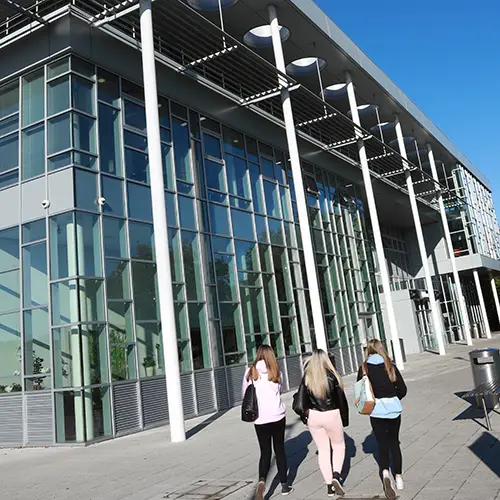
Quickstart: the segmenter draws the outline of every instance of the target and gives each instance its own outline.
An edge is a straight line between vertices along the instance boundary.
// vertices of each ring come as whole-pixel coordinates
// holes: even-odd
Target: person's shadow
[[[364,443],[363,441],[362,446],[363,452],[367,455],[373,455],[374,458],[380,470],[380,465],[378,451],[378,447],[376,439],[373,432],[366,437]]]
[[[344,436],[346,448],[345,452],[345,456],[343,468],[341,472],[341,476],[344,482],[345,482],[350,472],[353,458],[355,457],[357,452],[355,442],[346,432]]]
[[[312,440],[311,434],[308,430],[304,430],[303,432],[285,442],[285,451],[287,459],[288,469],[288,482],[291,486],[296,479],[299,467],[304,461],[309,453],[309,446]],[[280,485],[279,477],[277,476],[273,479],[266,496],[266,500],[270,499],[276,490]]]

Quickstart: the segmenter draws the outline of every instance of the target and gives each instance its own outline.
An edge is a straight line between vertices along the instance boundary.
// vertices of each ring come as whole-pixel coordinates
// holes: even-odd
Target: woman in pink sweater
[[[259,464],[259,480],[255,500],[263,500],[265,491],[265,484],[271,463],[271,443],[275,452],[278,471],[282,488],[282,495],[287,495],[292,492],[287,481],[287,465],[284,445],[286,420],[285,415],[285,406],[281,398],[282,386],[282,377],[275,354],[270,346],[264,344],[258,348],[255,360],[245,373],[242,386],[243,396],[249,384],[254,384],[258,402],[259,416],[254,423],[261,454]]]

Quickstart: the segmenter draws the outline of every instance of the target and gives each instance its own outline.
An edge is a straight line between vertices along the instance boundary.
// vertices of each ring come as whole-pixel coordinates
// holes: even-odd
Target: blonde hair
[[[316,349],[310,358],[306,361],[305,368],[305,385],[311,392],[315,396],[319,398],[325,398],[327,393],[328,385],[328,381],[327,377],[328,373],[333,374],[336,378],[340,387],[343,389],[343,382],[341,376],[336,370],[326,352],[320,349]]]
[[[381,356],[384,360],[385,370],[391,382],[396,382],[396,374],[394,366],[390,359],[384,346],[380,340],[376,339],[372,339],[367,343],[366,352],[366,358],[368,359],[369,356],[377,354]]]
[[[258,349],[256,354],[256,358],[251,366],[247,376],[247,381],[253,380],[255,381],[259,379],[259,374],[256,366],[259,361],[264,361],[266,365],[268,373],[268,380],[275,383],[280,383],[280,371],[278,363],[276,357],[272,348],[268,345],[261,345]]]

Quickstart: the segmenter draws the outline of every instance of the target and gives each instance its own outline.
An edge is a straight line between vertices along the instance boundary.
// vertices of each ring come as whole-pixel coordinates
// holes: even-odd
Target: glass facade
[[[65,57],[0,88],[0,143],[2,163],[0,186],[4,188],[67,168],[74,172],[74,209],[0,231],[1,337],[0,391],[5,392],[48,391],[53,395],[56,435],[58,443],[90,441],[114,435],[113,393],[122,384],[164,377],[163,343],[159,311],[143,88],[75,57]],[[159,102],[166,205],[180,366],[182,375],[252,363],[259,344],[270,343],[281,360],[312,351],[315,342],[294,189],[287,154],[161,96]],[[375,282],[371,246],[366,236],[364,207],[359,193],[347,181],[305,162],[303,168],[329,348],[343,350],[340,369],[351,372],[358,360],[365,316],[377,321],[383,334]]]

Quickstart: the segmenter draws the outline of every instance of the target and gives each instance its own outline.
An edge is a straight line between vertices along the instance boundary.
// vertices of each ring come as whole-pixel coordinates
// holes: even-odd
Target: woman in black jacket
[[[383,481],[385,495],[389,499],[396,499],[397,495],[389,472],[390,460],[390,455],[392,455],[393,466],[395,474],[396,488],[401,491],[404,487],[402,476],[402,456],[399,438],[401,423],[402,406],[400,401],[407,395],[407,388],[399,370],[391,361],[382,343],[378,340],[369,340],[367,347],[367,359],[360,368],[358,374],[358,382],[365,374],[370,381],[375,399],[375,406],[370,416],[371,425],[379,448],[379,463]]]
[[[331,497],[335,495],[345,495],[340,476],[345,456],[344,427],[348,426],[348,407],[341,378],[327,355],[324,351],[316,349],[305,366],[305,374],[298,392],[294,399],[294,409],[307,425],[316,444],[318,449],[319,466],[327,486],[327,494]],[[332,465],[332,447],[333,449],[333,468]]]

